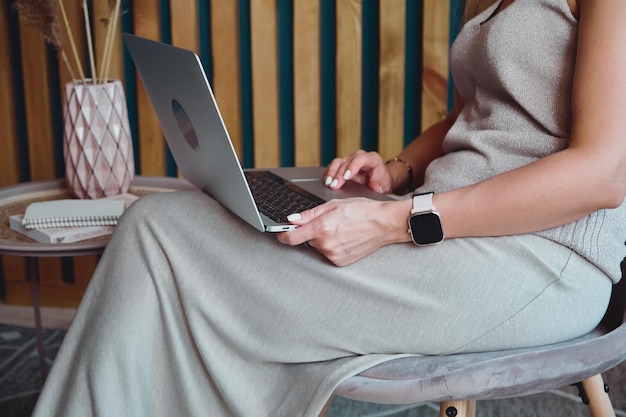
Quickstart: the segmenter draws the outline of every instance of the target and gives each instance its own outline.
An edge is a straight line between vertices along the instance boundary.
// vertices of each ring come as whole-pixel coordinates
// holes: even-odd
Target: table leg
[[[48,372],[47,368],[44,344],[42,331],[41,312],[41,308],[39,292],[39,274],[37,258],[31,257],[27,257],[27,263],[29,280],[31,281],[32,297],[36,330],[36,339],[39,361],[42,383],[45,382]]]

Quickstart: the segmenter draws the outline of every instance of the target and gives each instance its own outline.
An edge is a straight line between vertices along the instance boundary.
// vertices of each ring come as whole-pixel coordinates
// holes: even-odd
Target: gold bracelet
[[[386,164],[388,164],[392,162],[398,162],[402,163],[407,167],[408,173],[408,178],[406,192],[402,194],[405,194],[414,191],[414,182],[413,169],[411,165],[405,160],[402,158],[398,157],[394,157],[386,162]],[[394,193],[398,194],[400,193],[397,193],[394,189]]]

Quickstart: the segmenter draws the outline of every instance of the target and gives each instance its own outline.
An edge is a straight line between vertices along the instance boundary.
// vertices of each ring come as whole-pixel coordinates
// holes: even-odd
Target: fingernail
[[[338,180],[336,179],[334,179],[330,185],[333,188],[337,186],[338,184]]]
[[[327,176],[325,180],[325,185],[327,186],[331,184],[332,182],[332,178],[331,176]]]
[[[295,213],[288,216],[287,215],[287,220],[291,222],[292,221],[297,221],[301,220],[302,217],[300,213]]]
[[[351,171],[350,170],[346,170],[343,176],[344,181],[349,179],[351,175]]]

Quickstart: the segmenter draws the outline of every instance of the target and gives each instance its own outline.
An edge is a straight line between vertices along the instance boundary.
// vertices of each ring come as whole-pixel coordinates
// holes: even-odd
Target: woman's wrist
[[[387,214],[383,217],[387,219],[386,232],[386,238],[389,243],[403,243],[410,242],[411,238],[408,227],[408,220],[410,216],[412,204],[412,199],[403,199],[398,201],[394,201],[384,202],[384,210]]]
[[[385,162],[390,173],[392,180],[392,193],[399,195],[403,195],[413,191],[415,187],[414,184],[414,171],[412,165],[404,159],[400,157],[395,157]]]

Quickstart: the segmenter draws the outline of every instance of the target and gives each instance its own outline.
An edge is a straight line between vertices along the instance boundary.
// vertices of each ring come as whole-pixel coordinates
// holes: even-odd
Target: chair
[[[601,374],[626,360],[626,278],[615,285],[606,314],[596,329],[586,335],[576,339],[552,345],[522,349],[477,353],[404,358],[377,365],[343,382],[335,391],[335,395],[355,400],[386,404],[414,404],[433,401],[440,403],[440,417],[474,417],[476,400],[498,399],[535,394],[574,384],[578,385],[583,401],[588,404],[592,417],[615,417],[608,394],[608,387],[603,382]],[[626,258],[622,263],[623,274],[626,269]]]

